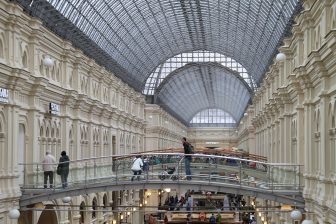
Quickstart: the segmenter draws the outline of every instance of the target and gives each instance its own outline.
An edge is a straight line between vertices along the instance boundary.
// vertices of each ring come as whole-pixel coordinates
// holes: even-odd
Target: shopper
[[[61,177],[62,187],[65,188],[68,186],[68,182],[67,180],[69,172],[69,168],[70,160],[68,156],[67,156],[65,151],[62,151],[61,154],[61,158],[60,156],[58,167],[58,168],[56,169],[61,170],[57,173],[62,176]]]
[[[136,176],[138,181],[140,180],[141,171],[142,173],[143,162],[140,155],[137,155],[135,159],[133,160],[133,164],[131,168],[132,172],[133,170],[133,175],[131,179],[133,181]]]
[[[187,180],[191,180],[192,179],[191,175],[190,164],[192,159],[193,158],[189,155],[192,154],[192,147],[190,143],[188,142],[187,141],[185,137],[182,138],[182,142],[184,149],[185,157],[184,161],[185,159],[185,168],[186,178]]]
[[[51,152],[46,152],[46,154],[42,162],[42,166],[44,173],[44,188],[47,188],[48,177],[49,178],[50,188],[53,188],[53,183],[54,169],[56,161],[56,159],[49,153]]]
[[[145,156],[143,162],[143,170],[146,176],[146,178],[148,178],[149,166],[149,160],[147,156]]]
[[[216,219],[213,213],[209,219],[210,223],[211,224],[216,224]]]

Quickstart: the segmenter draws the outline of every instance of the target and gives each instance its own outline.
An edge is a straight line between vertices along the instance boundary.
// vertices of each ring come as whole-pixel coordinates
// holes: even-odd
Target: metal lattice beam
[[[68,39],[90,56],[96,59],[98,63],[107,67],[137,89],[143,86],[149,74],[166,59],[178,54],[202,49],[220,53],[231,57],[244,66],[258,84],[267,69],[279,43],[288,32],[294,16],[301,8],[300,0],[267,0],[263,1],[247,0],[198,0],[194,1],[178,0],[163,0],[159,1],[141,0],[136,1],[102,0],[36,0],[32,2],[25,0],[16,0],[31,14],[42,19],[48,27],[63,37]]]
[[[253,92],[244,79],[241,78],[238,72],[233,71],[217,63],[209,62],[211,63],[191,63],[181,68],[176,70],[167,77],[160,85],[157,90],[155,97],[156,98],[155,102],[179,115],[185,123],[189,123],[193,116],[199,111],[206,108],[219,108],[233,115],[235,120],[239,121],[252,97]]]

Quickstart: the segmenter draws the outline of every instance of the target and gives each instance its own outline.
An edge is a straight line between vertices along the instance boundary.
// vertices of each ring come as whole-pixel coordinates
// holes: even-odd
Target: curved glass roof
[[[238,63],[233,59],[221,54],[202,50],[203,51],[196,51],[188,53],[183,53],[175,56],[167,60],[163,63],[158,66],[152,74],[148,77],[143,93],[147,95],[154,95],[155,90],[168,75],[175,70],[191,62],[216,62],[235,71],[239,72],[239,74],[245,81],[249,85],[251,89],[255,89],[256,85],[254,81],[251,76],[249,76],[245,68]]]
[[[14,0],[23,6],[30,15],[41,18],[45,26],[62,37],[72,42],[74,46],[79,48],[90,57],[94,58],[97,63],[105,67],[137,90],[149,94],[153,94],[154,87],[159,87],[160,91],[155,96],[162,105],[180,120],[188,123],[194,114],[202,109],[213,108],[221,109],[233,115],[235,120],[239,121],[251,97],[251,89],[259,85],[284,36],[288,35],[295,15],[303,8],[300,0],[159,0],[30,0]],[[181,70],[171,62],[177,58],[186,56],[204,60],[205,55],[210,52],[217,52],[212,54],[226,55],[218,60],[209,58],[208,62],[215,63],[210,65],[193,65]],[[180,75],[175,75],[168,79],[164,86],[160,83],[169,72],[175,73],[178,69]],[[235,65],[244,82],[235,75]],[[216,66],[219,63],[230,68],[229,70]],[[185,101],[191,104],[185,107]],[[231,60],[231,67],[226,64]]]
[[[207,126],[205,127],[214,126],[235,127],[237,122],[233,119],[232,115],[220,109],[206,109],[199,112],[194,116],[190,122],[190,126],[195,127],[202,127]]]
[[[156,91],[156,102],[176,114],[187,124],[188,124],[196,112],[203,110],[203,109],[214,108],[222,109],[232,115],[234,120],[239,121],[243,114],[251,98],[251,93],[244,82],[244,80],[239,79],[240,75],[234,74],[235,72],[220,65],[216,66],[211,63],[191,63],[173,72],[170,77],[164,80]]]
[[[81,47],[83,51],[94,56],[97,60],[116,73],[119,77],[123,77],[141,92],[149,75],[161,64],[169,58],[182,53],[203,50],[220,53],[234,59],[243,66],[258,84],[272,59],[273,54],[277,51],[276,47],[292,23],[292,17],[301,7],[300,0],[196,0],[192,1],[182,0],[131,0],[125,1],[113,0],[17,0],[30,11],[32,15],[38,16],[53,30]],[[102,52],[89,46],[94,44],[104,52]],[[106,59],[107,54],[112,60]],[[85,39],[83,35],[89,39]]]

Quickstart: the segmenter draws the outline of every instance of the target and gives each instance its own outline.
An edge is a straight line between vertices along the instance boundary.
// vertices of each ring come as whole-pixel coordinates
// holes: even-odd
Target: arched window
[[[44,69],[42,60],[41,59],[39,69],[40,75],[43,75],[45,73],[43,71]]]
[[[23,68],[27,68],[28,64],[28,60],[27,53],[28,52],[24,51],[22,57],[22,62]]]
[[[108,198],[106,194],[104,194],[103,199],[103,211],[104,209],[103,213],[106,213],[107,212],[108,202]]]
[[[95,197],[92,202],[92,219],[95,219],[97,216],[97,211],[96,213],[97,207],[97,200]]]
[[[191,119],[190,124],[191,127],[213,127],[211,126],[218,127],[216,126],[225,127],[235,127],[237,122],[235,121],[231,115],[223,110],[219,109],[206,109],[204,110],[199,112]]]
[[[1,38],[1,34],[0,37],[0,58],[4,58],[4,48],[3,39]]]
[[[85,204],[83,201],[80,205],[80,224],[84,224],[85,218]]]

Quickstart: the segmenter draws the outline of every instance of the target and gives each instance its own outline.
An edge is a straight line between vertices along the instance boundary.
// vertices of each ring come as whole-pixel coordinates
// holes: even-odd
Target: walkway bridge
[[[253,196],[282,203],[294,205],[298,207],[304,206],[304,202],[302,196],[302,170],[300,165],[290,164],[269,163],[259,161],[227,156],[197,154],[193,154],[191,164],[192,180],[185,180],[184,165],[185,155],[182,153],[141,153],[142,158],[150,163],[148,172],[143,172],[139,179],[131,180],[133,175],[131,168],[135,154],[127,155],[119,155],[71,161],[67,188],[63,189],[60,180],[60,176],[54,174],[54,188],[50,189],[44,189],[42,165],[37,163],[29,164],[23,164],[25,172],[22,188],[23,193],[20,202],[22,207],[42,201],[48,201],[68,196],[76,196],[95,192],[137,189],[162,189],[166,188],[179,189],[191,189],[197,191],[211,191]]]

